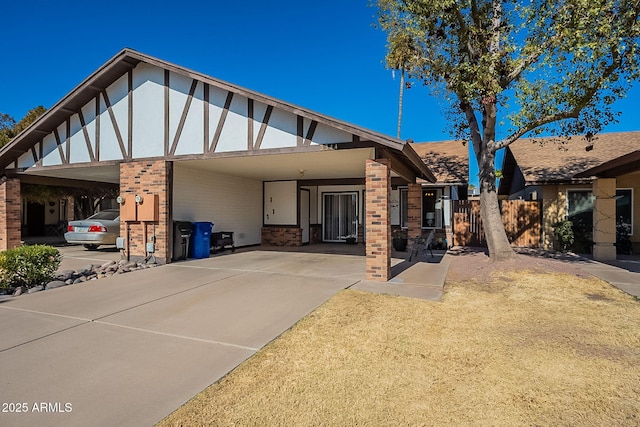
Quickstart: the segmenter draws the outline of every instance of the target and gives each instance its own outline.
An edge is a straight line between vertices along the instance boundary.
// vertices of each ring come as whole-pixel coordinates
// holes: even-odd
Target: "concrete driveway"
[[[364,259],[359,256],[252,251],[168,265],[14,298],[0,303],[0,387],[3,405],[0,409],[0,426],[58,426],[153,425],[202,390],[219,379],[339,291],[364,279]],[[85,265],[95,259],[119,257],[117,252],[89,252],[80,250],[74,259],[68,249],[65,268]]]

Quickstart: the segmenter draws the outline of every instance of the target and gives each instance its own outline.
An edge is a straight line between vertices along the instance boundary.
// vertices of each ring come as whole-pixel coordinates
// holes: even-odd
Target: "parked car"
[[[120,233],[120,215],[118,209],[109,209],[98,212],[84,220],[76,220],[68,222],[68,231],[64,236],[67,243],[82,244],[89,250],[95,250],[101,245],[114,245]]]

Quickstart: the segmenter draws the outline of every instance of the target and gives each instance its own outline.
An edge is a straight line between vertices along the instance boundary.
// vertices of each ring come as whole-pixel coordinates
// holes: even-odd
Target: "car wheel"
[[[93,251],[98,249],[99,245],[91,244],[85,244],[84,247],[88,250]]]

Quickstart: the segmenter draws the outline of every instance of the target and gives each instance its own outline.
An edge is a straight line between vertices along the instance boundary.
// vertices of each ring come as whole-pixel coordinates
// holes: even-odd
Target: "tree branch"
[[[621,66],[622,60],[614,46],[611,47],[612,60],[611,64],[605,68],[600,78],[595,81],[593,85],[585,89],[584,93],[577,101],[572,109],[559,112],[547,115],[537,120],[532,121],[521,127],[512,134],[501,141],[490,144],[488,148],[495,151],[506,147],[530,131],[544,125],[567,119],[577,119],[582,110],[593,98],[601,87],[616,70]]]

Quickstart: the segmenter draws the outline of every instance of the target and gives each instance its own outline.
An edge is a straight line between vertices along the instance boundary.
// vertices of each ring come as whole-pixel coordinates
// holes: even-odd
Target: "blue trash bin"
[[[191,257],[196,259],[207,258],[210,256],[210,250],[211,234],[214,224],[210,222],[193,222],[193,232],[190,241],[190,251]]]

